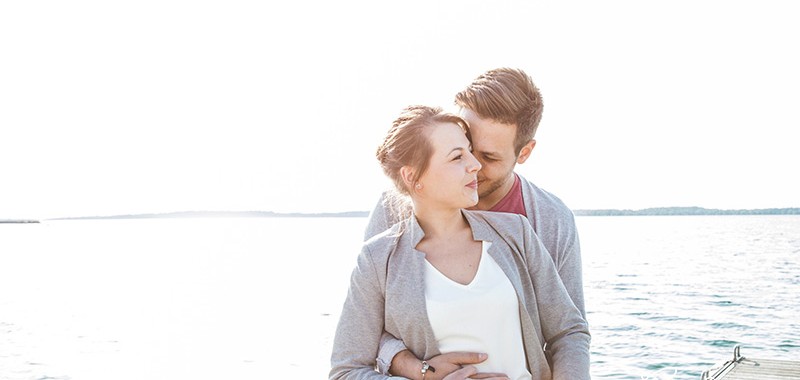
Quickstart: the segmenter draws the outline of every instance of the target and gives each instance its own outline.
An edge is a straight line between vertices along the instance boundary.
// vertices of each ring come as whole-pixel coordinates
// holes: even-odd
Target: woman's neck
[[[415,205],[414,213],[420,226],[425,234],[425,239],[447,239],[463,232],[464,228],[469,228],[468,224],[461,213],[461,209],[433,209],[425,207],[418,207]]]

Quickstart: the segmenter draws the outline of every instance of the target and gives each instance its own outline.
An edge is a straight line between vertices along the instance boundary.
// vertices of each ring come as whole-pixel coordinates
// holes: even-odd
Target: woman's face
[[[472,154],[470,143],[461,127],[454,123],[447,122],[432,125],[429,138],[433,150],[427,170],[419,179],[420,188],[415,191],[419,199],[442,206],[457,208],[465,208],[474,206],[478,202],[477,181],[477,174],[482,166]]]

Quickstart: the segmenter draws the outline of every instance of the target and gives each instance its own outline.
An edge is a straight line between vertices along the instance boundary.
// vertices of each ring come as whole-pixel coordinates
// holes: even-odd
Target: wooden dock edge
[[[725,362],[702,373],[701,380],[751,380],[755,379],[764,380],[800,380],[800,361],[774,360],[768,359],[748,358],[741,355],[740,350],[740,345],[734,346],[734,354],[733,359]]]

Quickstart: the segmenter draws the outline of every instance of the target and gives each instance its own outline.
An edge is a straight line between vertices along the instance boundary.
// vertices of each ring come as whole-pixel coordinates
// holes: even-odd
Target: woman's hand
[[[509,380],[509,378],[503,374],[493,373],[478,373],[476,367],[470,365],[457,370],[447,375],[443,380],[459,380],[472,379],[495,380]]]
[[[428,370],[425,375],[425,380],[459,380],[468,378],[473,379],[500,380],[508,378],[504,374],[494,373],[478,373],[476,368],[470,365],[480,363],[484,361],[489,357],[484,353],[466,352],[451,352],[432,357],[426,361],[436,371]],[[421,360],[417,358],[408,350],[404,350],[397,354],[393,359],[390,371],[393,375],[406,377],[410,379],[420,379]],[[466,370],[471,367],[473,370]]]
[[[441,380],[445,379],[447,375],[460,370],[466,365],[477,364],[486,360],[488,356],[484,353],[464,352],[451,352],[433,357],[426,361],[437,371],[435,372],[428,371],[425,377],[425,380]]]
[[[496,380],[509,380],[505,374],[497,373],[478,373],[477,368],[470,364],[477,364],[483,362],[488,358],[487,354],[482,353],[464,352],[452,352],[433,357],[426,361],[437,370],[433,373],[429,371],[426,373],[425,380],[452,380],[473,379]]]

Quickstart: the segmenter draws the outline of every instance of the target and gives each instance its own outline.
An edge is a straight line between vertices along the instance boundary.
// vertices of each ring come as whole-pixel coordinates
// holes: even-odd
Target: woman
[[[384,172],[394,183],[399,192],[411,198],[413,215],[365,243],[351,278],[351,283],[334,339],[330,379],[385,378],[374,370],[380,340],[384,330],[401,340],[419,358],[430,358],[445,352],[466,351],[487,353],[489,358],[482,363],[448,374],[445,379],[464,379],[478,371],[508,374],[510,379],[589,379],[589,335],[586,323],[570,299],[541,243],[524,217],[514,214],[464,210],[477,204],[477,173],[481,166],[471,153],[470,133],[465,121],[436,107],[414,106],[407,108],[393,124],[376,154]],[[435,370],[423,361],[420,365],[420,379],[431,378]]]

